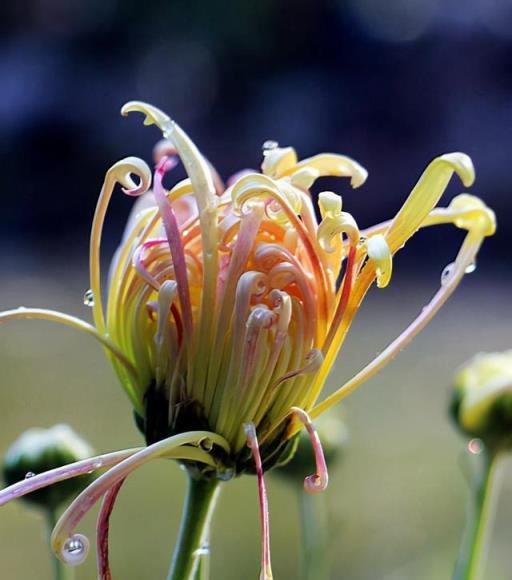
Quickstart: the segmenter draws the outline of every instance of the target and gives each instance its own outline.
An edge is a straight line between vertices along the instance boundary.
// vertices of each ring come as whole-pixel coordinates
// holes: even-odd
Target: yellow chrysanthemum
[[[475,180],[471,160],[463,153],[444,154],[430,163],[395,218],[361,232],[354,218],[343,209],[341,197],[330,191],[318,196],[319,221],[309,189],[320,176],[349,177],[354,188],[363,185],[367,171],[348,156],[323,154],[299,161],[294,149],[273,144],[265,149],[261,173],[245,171],[232,178],[227,188],[185,132],[161,110],[138,101],[126,104],[121,113],[142,112],[147,125],[157,124],[166,140],[156,148],[157,164],[153,179],[147,163],[133,156],[118,162],[108,170],[94,217],[90,248],[91,288],[86,298],[93,308],[94,325],[56,312],[38,309],[21,309],[0,313],[0,322],[24,318],[44,318],[77,327],[95,336],[104,346],[133,405],[149,447],[102,458],[101,466],[118,463],[74,502],[54,532],[54,547],[64,560],[71,532],[87,510],[102,494],[108,498],[97,528],[102,539],[114,498],[124,478],[139,465],[157,456],[183,459],[196,476],[225,478],[248,470],[259,475],[264,535],[263,577],[269,578],[268,527],[262,472],[282,459],[298,431],[305,425],[313,440],[318,472],[305,480],[308,491],[318,491],[327,485],[327,472],[318,437],[310,420],[338,402],[390,361],[431,319],[454,290],[475,258],[483,239],[495,232],[495,215],[477,198],[466,193],[456,197],[448,207],[436,207],[452,175],[456,172],[466,187]],[[443,279],[442,286],[416,320],[372,362],[332,394],[320,401],[323,386],[363,299],[373,282],[382,288],[390,283],[393,257],[420,228],[449,223],[467,232],[460,250]],[[117,183],[129,195],[139,197],[111,266],[104,307],[100,265],[100,241],[108,203]],[[180,159],[188,177],[168,190],[161,181]],[[48,482],[34,478],[30,483],[0,495],[0,502]]]

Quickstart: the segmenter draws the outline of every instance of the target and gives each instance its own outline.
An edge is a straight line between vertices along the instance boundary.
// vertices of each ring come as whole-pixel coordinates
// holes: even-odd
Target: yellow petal
[[[316,169],[320,176],[331,176],[350,177],[352,187],[356,188],[362,185],[366,181],[368,174],[365,168],[354,160],[346,156],[328,153],[324,153],[302,160],[292,168],[288,169],[284,174],[289,175],[305,168]]]
[[[404,204],[393,220],[386,234],[387,241],[393,253],[402,247],[405,243],[419,228],[424,220],[439,201],[453,173],[457,173],[466,187],[472,185],[475,177],[473,165],[469,156],[463,153],[449,153],[434,159],[427,167]]]
[[[265,175],[275,177],[280,175],[287,170],[295,166],[297,162],[297,156],[295,150],[291,147],[280,148],[279,147],[269,150],[264,153],[264,158],[261,166],[262,172]]]
[[[494,234],[496,230],[496,218],[494,212],[489,208],[485,204],[482,200],[474,196],[465,193],[457,196],[453,199],[449,206],[449,210],[461,210],[461,216],[454,219],[453,223],[459,228],[468,230],[473,229],[478,227],[486,237]]]

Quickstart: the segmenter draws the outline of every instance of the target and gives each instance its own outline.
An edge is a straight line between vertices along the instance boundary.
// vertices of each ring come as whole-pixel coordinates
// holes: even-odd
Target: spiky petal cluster
[[[87,331],[104,345],[137,414],[150,446],[101,459],[99,466],[116,464],[74,502],[56,528],[53,544],[61,557],[69,556],[70,542],[82,542],[71,533],[83,515],[100,497],[105,496],[98,523],[100,570],[108,571],[106,542],[110,512],[122,482],[133,469],[155,457],[176,457],[222,478],[228,470],[254,470],[259,477],[264,535],[263,550],[264,576],[270,578],[268,527],[263,471],[277,461],[287,442],[305,425],[313,440],[318,471],[304,482],[309,492],[325,488],[328,474],[319,441],[310,420],[339,401],[386,364],[431,320],[473,263],[483,239],[495,232],[494,214],[475,196],[461,194],[446,207],[436,207],[454,172],[469,187],[475,175],[470,158],[461,152],[443,155],[430,163],[395,218],[361,232],[354,218],[343,209],[341,197],[331,191],[318,194],[318,212],[309,189],[320,176],[349,177],[354,188],[365,182],[367,172],[351,158],[325,153],[299,161],[294,148],[266,147],[261,172],[244,171],[230,179],[226,188],[211,165],[181,128],[158,108],[132,101],[123,108],[123,115],[136,110],[145,114],[145,124],[157,124],[166,140],[157,146],[154,177],[145,162],[132,156],[116,163],[107,173],[94,218],[90,249],[91,290],[86,297],[93,307],[94,326],[67,315],[40,309],[21,309],[0,313],[0,322],[20,318],[45,318]],[[388,286],[392,271],[392,259],[419,228],[450,223],[466,231],[465,239],[438,292],[407,329],[357,375],[319,403],[323,386],[363,299],[371,285]],[[111,264],[106,309],[103,305],[100,269],[100,241],[110,198],[118,182],[126,194],[139,197],[120,246]],[[0,494],[0,502],[91,467],[89,463],[45,477],[38,477]],[[188,177],[168,190],[162,181],[180,159]]]

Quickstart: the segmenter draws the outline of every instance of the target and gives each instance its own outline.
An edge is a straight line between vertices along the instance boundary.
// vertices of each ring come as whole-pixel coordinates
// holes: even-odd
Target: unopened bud
[[[460,369],[455,378],[453,398],[451,407],[453,416],[461,430],[472,437],[477,437],[496,448],[512,448],[512,350],[500,353],[482,353],[477,355]]]
[[[39,428],[34,428],[25,432],[11,445],[6,454],[3,466],[3,474],[6,485],[10,485],[43,472],[71,463],[88,458],[94,454],[92,447],[81,437],[74,432],[68,425],[60,424],[47,429]],[[62,503],[71,497],[79,493],[91,480],[90,474],[64,481],[24,496],[23,499],[46,509],[55,509]]]

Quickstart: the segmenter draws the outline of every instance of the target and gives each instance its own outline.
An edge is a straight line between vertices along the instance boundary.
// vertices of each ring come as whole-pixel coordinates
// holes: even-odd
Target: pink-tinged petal
[[[276,316],[273,311],[267,309],[262,307],[255,307],[251,312],[246,323],[246,331],[244,341],[244,349],[242,357],[243,364],[240,382],[238,386],[241,395],[247,395],[247,386],[254,372],[256,360],[258,359],[259,345],[259,340],[262,333],[265,329],[269,329],[276,320]]]
[[[285,292],[275,289],[273,289],[269,296],[271,302],[274,307],[274,311],[277,316],[276,330],[277,330],[270,355],[268,366],[272,372],[275,367],[288,334],[288,330],[292,314],[292,302],[290,296]]]
[[[304,425],[310,437],[314,452],[317,472],[314,474],[306,477],[304,481],[304,489],[309,493],[313,494],[326,490],[328,483],[328,472],[326,463],[320,439],[316,430],[308,414],[303,410],[297,407],[292,407],[293,413]]]
[[[242,355],[244,347],[246,328],[246,322],[250,313],[251,305],[261,300],[268,290],[267,278],[264,273],[253,271],[246,271],[238,278],[234,301],[234,309],[232,306],[231,329],[232,337],[228,369],[223,389],[217,389],[215,395],[220,398],[219,404],[212,407],[225,410],[230,404],[240,381],[243,359]],[[222,433],[230,414],[224,411],[223,416],[224,421],[218,422],[216,429]],[[217,417],[212,415],[212,421],[216,421]]]
[[[270,547],[270,537],[269,518],[268,501],[261,458],[256,430],[254,424],[250,423],[243,426],[247,435],[247,443],[252,452],[254,460],[258,482],[260,513],[262,532],[262,556],[260,580],[272,580],[273,577],[271,568]]]
[[[277,382],[275,383],[274,388],[286,381],[301,375],[310,374],[315,372],[319,370],[324,360],[322,352],[318,349],[312,349],[306,356],[306,364],[301,368],[290,371],[279,378]]]
[[[177,220],[171,205],[168,200],[162,184],[162,179],[166,172],[168,165],[168,160],[164,157],[159,163],[156,170],[154,180],[154,193],[155,197],[166,233],[171,253],[176,281],[178,285],[178,293],[182,310],[184,330],[186,336],[191,336],[193,323],[189,289],[187,269],[182,240]]]
[[[23,496],[37,490],[71,478],[90,473],[102,468],[110,467],[119,463],[141,450],[141,448],[133,448],[97,456],[54,469],[31,477],[16,483],[0,491],[0,506],[12,500]]]
[[[343,280],[343,286],[340,298],[326,338],[323,345],[322,350],[325,357],[333,340],[337,329],[343,317],[357,273],[356,269],[354,268],[356,255],[356,246],[350,246],[345,274]]]
[[[215,468],[215,462],[208,453],[197,445],[207,437],[215,443],[226,448],[225,440],[216,434],[204,431],[191,431],[162,440],[138,451],[117,464],[89,485],[72,503],[66,510],[57,523],[53,531],[51,541],[52,547],[58,558],[71,565],[80,565],[85,559],[88,553],[85,549],[75,554],[68,547],[74,542],[84,544],[87,540],[83,535],[72,533],[83,518],[103,495],[138,468],[152,460],[163,457],[170,459],[189,459],[207,464]]]
[[[173,142],[169,139],[162,139],[157,143],[153,149],[153,155],[154,163],[158,164],[164,156],[168,157],[177,155],[177,150]],[[225,186],[219,174],[214,166],[207,160],[206,160],[209,167],[217,195],[222,195],[225,189]]]
[[[167,243],[167,240],[157,239],[145,241],[142,245],[138,246],[133,255],[132,263],[140,276],[153,288],[158,291],[160,287],[160,283],[156,279],[147,269],[144,262],[145,254],[146,250],[155,246]]]
[[[98,580],[112,580],[112,576],[110,571],[109,558],[109,531],[110,517],[118,494],[124,482],[124,478],[116,484],[105,494],[98,517],[97,524],[97,552]]]

